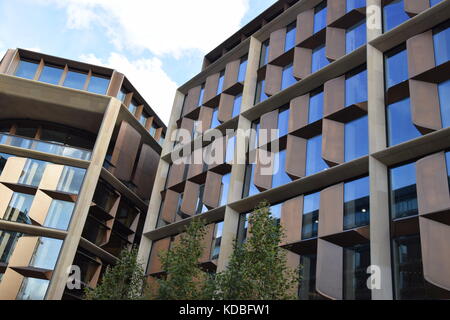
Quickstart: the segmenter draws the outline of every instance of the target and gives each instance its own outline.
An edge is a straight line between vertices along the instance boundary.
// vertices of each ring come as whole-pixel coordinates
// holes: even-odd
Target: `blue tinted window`
[[[281,211],[283,203],[279,203],[281,204],[272,205],[270,208],[271,217],[274,218],[279,222],[281,218]]]
[[[203,104],[204,92],[205,86],[204,83],[201,87],[199,98],[198,102],[198,106],[201,106]]]
[[[241,109],[242,99],[242,93],[240,93],[234,98],[233,109],[232,116],[233,118],[239,115]]]
[[[370,186],[369,177],[365,177],[344,184],[344,229],[350,229],[370,224],[369,223],[369,206]]]
[[[40,241],[38,242],[38,246],[32,259],[30,266],[43,269],[50,270],[54,270],[59,254],[63,241],[58,239],[55,239],[40,237]]]
[[[289,87],[295,83],[296,83],[296,80],[293,75],[293,65],[292,63],[287,66],[283,68],[282,75],[281,90],[283,90]]]
[[[327,12],[326,1],[323,2],[315,7],[314,20],[314,33],[315,33],[321,30],[326,27],[327,19]]]
[[[302,233],[302,240],[308,239],[312,238],[317,237],[318,227],[318,223],[320,203],[320,192],[315,193],[304,196],[303,210]]]
[[[436,66],[440,65],[450,60],[450,29],[447,24],[444,28],[438,28],[435,32],[433,36],[435,56]]]
[[[245,182],[244,197],[247,197],[252,196],[259,193],[260,192],[256,186],[254,184],[254,176],[255,164],[251,163],[246,166]]]
[[[385,62],[386,82],[386,87],[389,88],[404,81],[408,80],[408,66],[407,53],[405,48],[399,48],[386,54]]]
[[[403,100],[392,104],[387,107],[388,132],[389,140],[389,146],[393,146],[401,143],[415,138],[421,136],[420,132],[417,129],[412,122],[410,107],[410,100],[411,99],[407,98]]]
[[[106,94],[109,84],[109,79],[101,77],[96,76],[92,76],[89,82],[88,89],[88,91],[93,93],[102,94],[102,95]]]
[[[223,206],[227,204],[228,198],[228,194],[230,186],[230,181],[231,173],[227,173],[222,177],[221,192],[221,197],[220,206]]]
[[[288,183],[292,181],[285,171],[286,154],[286,150],[283,150],[274,156],[274,168],[272,180],[272,188],[275,188],[283,185]]]
[[[308,123],[312,123],[322,119],[323,115],[323,102],[324,104],[323,96],[323,91],[321,91],[315,94],[314,94],[310,97],[309,106],[308,119]]]
[[[443,1],[444,0],[430,0],[430,6],[433,6]]]
[[[364,20],[349,28],[346,32],[346,53],[348,54],[360,47],[364,45],[366,42],[367,37],[366,34],[366,24],[365,20]]]
[[[234,160],[235,148],[236,136],[231,136],[233,137],[228,138],[228,142],[226,146],[226,162],[228,163],[232,163]]]
[[[24,78],[28,79],[33,80],[37,70],[39,64],[22,60],[21,60],[15,74],[18,77]]]
[[[417,215],[418,211],[416,181],[416,170],[415,163],[405,165],[391,169],[390,170],[390,191],[391,213],[393,219],[416,215]]]
[[[294,47],[295,47],[296,35],[296,23],[294,22],[288,26],[286,30],[285,45],[285,52],[288,51]]]
[[[442,123],[443,128],[450,127],[450,80],[448,80],[438,85],[440,104]]]
[[[70,202],[63,201],[57,200],[53,200],[50,206],[50,208],[46,217],[44,224],[45,227],[53,228],[63,230],[67,230],[70,222],[74,207],[74,203]]]
[[[312,66],[311,73],[313,73],[321,69],[329,64],[329,62],[327,58],[326,57],[325,45],[321,45],[313,50],[312,55]]]
[[[269,45],[270,41],[268,40],[266,40],[266,41],[262,43],[262,46],[260,60],[260,67],[261,67],[267,64],[268,62],[269,49]]]
[[[346,78],[345,89],[345,102],[346,106],[348,106],[362,102],[368,101],[367,76],[367,69],[360,72],[351,75]]]
[[[328,166],[325,162],[322,157],[322,134],[312,138],[308,140],[307,144],[306,163],[306,175],[308,176],[319,172],[324,170],[328,168]]]
[[[220,74],[218,82],[217,94],[219,94],[223,91],[224,77],[224,72],[223,70]]]
[[[218,119],[218,107],[216,107],[216,109],[215,107],[212,115],[211,128],[215,128],[221,124]]]
[[[450,183],[450,152],[447,152],[446,155],[446,160],[447,172],[449,180],[449,185]]]
[[[384,6],[383,10],[384,28],[384,33],[392,29],[409,19],[409,17],[406,13],[404,9],[404,5],[403,0],[394,0],[394,1]]]
[[[5,213],[4,214],[3,219],[9,221],[29,224],[33,223],[29,217],[29,213],[35,196],[32,195],[20,193],[15,192],[12,196]]]
[[[238,78],[238,82],[244,82],[245,80],[246,72],[248,63],[248,59],[249,58],[245,57],[241,59],[241,61],[239,69]]]
[[[69,71],[65,79],[63,86],[75,89],[82,90],[84,87],[87,78],[87,74],[71,71]]]
[[[368,118],[369,117],[365,116],[345,124],[345,160],[346,162],[368,155]]]
[[[268,97],[265,92],[265,80],[262,80],[258,82],[256,91],[255,104],[265,101]]]
[[[127,92],[122,88],[119,92],[117,96],[117,100],[118,99],[123,102],[124,102],[125,98],[126,98]]]
[[[280,110],[278,117],[278,123],[279,137],[282,137],[288,134],[289,116],[289,109],[285,109],[281,111]]]
[[[60,83],[59,82],[63,73],[63,69],[49,66],[45,65],[43,69],[39,79],[39,81],[47,83],[56,85]]]
[[[366,5],[366,0],[347,0],[346,3],[346,11],[349,12],[354,9],[361,8],[365,7]]]

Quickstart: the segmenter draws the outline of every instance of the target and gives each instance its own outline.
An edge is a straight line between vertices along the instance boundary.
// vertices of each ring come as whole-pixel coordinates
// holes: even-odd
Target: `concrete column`
[[[391,266],[390,240],[390,226],[388,168],[382,163],[371,156],[369,157],[370,187],[370,228],[371,264],[380,268],[381,274],[381,289],[372,289],[372,300],[393,300],[393,290]],[[372,46],[368,44],[367,49],[368,95],[369,143],[370,154],[385,149],[387,144],[385,107],[384,98],[384,60],[383,53]],[[382,34],[382,13],[381,0],[367,0],[367,37],[368,43],[375,38]]]
[[[81,237],[89,211],[92,200],[101,171],[110,141],[112,137],[121,106],[121,102],[113,97],[110,101],[103,118],[102,124],[99,131],[89,167],[87,169],[83,184],[79,194],[77,202],[75,206],[72,219],[55,268],[46,296],[46,300],[60,300],[63,295],[69,274],[68,273],[69,269],[73,262]]]
[[[242,194],[245,180],[245,169],[246,153],[249,143],[248,137],[243,133],[251,128],[251,122],[241,115],[238,124],[239,133],[236,139],[236,144],[237,150],[235,154],[236,163],[234,163],[231,172],[230,187],[228,199],[228,203],[234,202],[242,198]],[[253,37],[251,37],[248,56],[248,62],[243,92],[241,112],[245,111],[254,106],[254,100],[257,82],[257,71],[259,67],[259,62],[262,42]],[[237,235],[240,213],[227,206],[225,214],[220,252],[218,263],[217,272],[223,271],[227,266],[233,250],[233,244]]]

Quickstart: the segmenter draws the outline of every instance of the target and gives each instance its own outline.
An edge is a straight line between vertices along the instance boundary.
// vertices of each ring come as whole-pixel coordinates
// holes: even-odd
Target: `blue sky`
[[[272,0],[175,0],[169,1],[157,0],[0,0],[0,56],[8,48],[24,48],[76,60],[105,65],[125,73],[150,104],[167,124],[175,89],[200,71],[204,55],[276,1]]]

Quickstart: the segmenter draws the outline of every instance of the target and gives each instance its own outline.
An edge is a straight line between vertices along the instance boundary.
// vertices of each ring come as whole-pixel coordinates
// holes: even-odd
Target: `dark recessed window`
[[[388,105],[387,110],[388,134],[389,142],[389,146],[393,146],[410,140],[421,136],[420,132],[417,129],[414,125],[412,121],[412,117],[410,107],[410,99],[406,98],[398,102]]]
[[[445,128],[450,127],[450,80],[440,83],[438,86],[440,105],[441,114],[442,122],[442,127]]]
[[[344,299],[349,300],[371,300],[371,292],[367,286],[367,280],[368,276],[367,272],[367,268],[371,265],[370,260],[370,244],[362,244],[344,248],[344,271],[343,275],[344,289]]]
[[[327,3],[328,2],[324,1],[314,8],[314,33],[315,33],[322,30],[322,29],[326,27],[327,21]]]
[[[394,0],[388,4],[383,7],[383,21],[384,33],[394,28],[409,19],[409,17],[406,13],[404,9],[404,4],[403,0]]]
[[[142,112],[141,116],[140,116],[139,121],[143,127],[144,126],[145,126],[147,121],[149,117],[145,112]]]
[[[344,229],[346,230],[368,225],[369,224],[370,210],[370,205],[369,201],[370,197],[370,184],[369,177],[362,178],[351,181],[344,184]]]
[[[0,153],[0,175],[1,175],[4,168],[9,157],[11,157],[11,155],[3,153]]]
[[[442,26],[437,28],[433,32],[434,49],[435,55],[436,66],[440,65],[450,60],[450,32],[449,21]]]
[[[345,105],[348,106],[369,100],[368,99],[367,74],[367,70],[365,69],[363,70],[350,73],[346,76],[345,85]]]
[[[320,191],[312,194],[306,195],[304,196],[303,209],[302,234],[302,240],[305,240],[317,237],[318,229],[318,223],[320,203]]]
[[[251,163],[246,166],[245,179],[245,186],[244,191],[243,198],[249,197],[254,195],[260,193],[259,189],[254,185],[254,176],[255,164]]]
[[[117,100],[118,99],[123,102],[124,102],[126,97],[127,93],[124,88],[121,88],[121,89],[118,94],[117,96]]]
[[[92,75],[89,82],[88,89],[86,89],[90,92],[104,95],[105,93],[106,95],[107,91],[109,84],[109,79],[100,76]]]
[[[296,35],[296,22],[294,22],[289,25],[288,25],[286,29],[285,46],[284,51],[286,52],[295,47]]]
[[[64,70],[62,69],[64,68],[49,66],[50,65],[45,65],[40,76],[39,81],[51,84],[58,85]]]
[[[84,89],[85,83],[86,83],[87,75],[86,73],[82,73],[75,71],[71,71],[71,70],[67,73],[63,86],[71,88],[80,90]]]
[[[32,80],[34,79],[38,67],[38,63],[33,62],[29,61],[21,60],[15,74],[15,76]]]
[[[255,100],[255,104],[265,101],[268,97],[265,92],[265,80],[260,80],[257,84]]]
[[[281,90],[283,90],[287,88],[296,83],[296,80],[293,75],[293,64],[291,63],[283,68],[282,75]]]
[[[201,214],[207,212],[209,209],[204,205],[203,200],[205,185],[206,184],[202,184],[199,188],[199,196],[197,200],[196,213],[197,214]]]
[[[310,124],[322,119],[323,115],[323,105],[324,101],[323,90],[322,90],[315,92],[311,93],[311,95],[309,101],[308,123]]]
[[[415,163],[411,163],[390,169],[390,199],[391,215],[393,219],[403,218],[405,217],[417,215],[418,213],[417,193],[416,186],[416,168]]]
[[[386,88],[388,89],[395,85],[408,80],[408,61],[406,47],[403,45],[386,53],[385,60],[385,68]]]
[[[211,258],[211,260],[216,260],[219,258],[221,241],[222,237],[223,229],[223,227],[224,221],[215,224],[215,231],[213,248]]]
[[[136,112],[138,107],[138,103],[134,100],[133,99],[128,107],[128,109],[134,116]]]
[[[359,22],[350,28],[346,30],[346,53],[348,54],[362,46],[366,43],[367,36],[366,35],[366,21],[364,20]]]
[[[322,171],[328,168],[328,166],[322,157],[322,135],[319,135],[309,139],[307,142],[306,165],[306,176],[308,176]]]
[[[345,162],[347,162],[367,155],[369,150],[368,143],[368,118],[369,117],[365,116],[347,123],[346,123],[344,128],[345,134]]]
[[[320,300],[324,298],[317,293],[316,289],[316,274],[317,254],[312,254],[304,255],[302,254],[300,258],[300,264],[302,267],[300,271],[301,279],[299,289],[299,300]]]
[[[292,181],[292,180],[287,174],[285,169],[286,157],[286,150],[283,150],[274,155],[274,166],[272,180],[272,188],[275,188],[286,184]]]
[[[260,58],[260,62],[259,66],[261,67],[267,64],[268,62],[269,50],[269,46],[270,40],[268,39],[262,43],[261,54]]]
[[[326,58],[326,54],[325,45],[323,44],[314,49],[312,53],[312,58],[311,73],[318,71],[328,65],[329,63],[328,59]]]

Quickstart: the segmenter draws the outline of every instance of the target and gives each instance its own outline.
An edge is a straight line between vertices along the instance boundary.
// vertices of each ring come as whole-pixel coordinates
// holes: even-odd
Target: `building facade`
[[[0,64],[0,299],[78,299],[82,297],[84,287],[95,287],[108,265],[114,263],[122,247],[139,246],[166,129],[164,124],[124,75],[114,70],[19,49],[7,51]]]
[[[289,251],[289,264],[303,266],[299,297],[305,299],[448,299],[450,295],[450,185],[450,0],[283,0],[276,3],[207,55],[200,73],[179,88],[176,93],[166,141],[164,145],[140,247],[140,256],[146,265],[150,281],[164,274],[157,254],[162,250],[169,250],[185,226],[196,216],[202,217],[208,224],[204,255],[201,262],[205,269],[213,272],[225,270],[231,254],[234,240],[245,241],[247,216],[260,201],[267,200],[286,233],[282,246]],[[219,162],[212,164],[206,161],[216,144],[224,146]],[[271,159],[268,175],[264,157]],[[265,130],[277,130],[275,136],[268,136]],[[371,274],[372,288],[368,289],[367,280]],[[217,130],[225,135],[214,140]],[[205,162],[193,161],[197,156]]]

